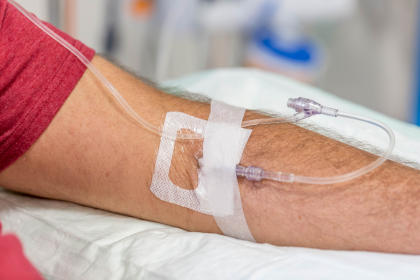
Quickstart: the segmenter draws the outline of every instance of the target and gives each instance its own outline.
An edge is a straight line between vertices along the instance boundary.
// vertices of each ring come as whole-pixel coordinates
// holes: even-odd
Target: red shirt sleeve
[[[10,4],[5,0],[0,0],[0,172],[10,165],[29,149],[45,130],[87,69],[77,58],[34,25]],[[95,52],[91,49],[48,24],[47,25],[82,52],[88,59],[92,59]]]
[[[18,239],[14,235],[0,235],[0,275],[0,279],[17,280],[40,280],[42,279],[38,272],[29,262],[24,255],[22,247]],[[0,234],[1,234],[1,223],[0,225]]]

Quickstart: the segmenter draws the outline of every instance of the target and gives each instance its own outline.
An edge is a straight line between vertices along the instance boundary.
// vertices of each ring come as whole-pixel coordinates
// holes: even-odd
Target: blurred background
[[[334,94],[404,121],[420,124],[420,85],[419,81],[420,57],[418,47],[420,40],[420,2],[414,0],[199,0],[18,0],[20,4],[40,17],[69,33],[114,61],[142,76],[157,81],[175,78],[198,71],[223,67],[254,67],[282,74],[323,89]]]

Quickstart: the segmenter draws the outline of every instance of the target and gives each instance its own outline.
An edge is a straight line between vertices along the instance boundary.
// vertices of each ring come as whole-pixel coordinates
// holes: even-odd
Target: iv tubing
[[[162,131],[150,124],[137,114],[134,110],[121,95],[118,91],[102,74],[97,68],[93,66],[90,62],[82,53],[53,31],[33,15],[28,12],[22,7],[13,0],[7,0],[15,7],[27,18],[34,24],[48,35],[58,43],[64,47],[79,59],[105,86],[116,100],[126,111],[130,116],[148,130],[158,135],[162,135]]]
[[[245,167],[238,165],[236,169],[238,176],[244,177],[251,181],[271,180],[273,181],[293,183],[294,182],[308,184],[315,184],[320,185],[340,183],[348,181],[359,177],[381,166],[388,158],[391,154],[395,146],[395,136],[393,132],[386,124],[363,117],[342,112],[337,111],[336,116],[362,121],[378,127],[385,131],[389,138],[389,144],[387,149],[383,155],[371,163],[355,171],[340,175],[329,177],[309,177],[280,172],[267,171],[260,168],[251,166],[249,167]]]
[[[355,171],[342,175],[330,177],[309,177],[277,172],[265,171],[258,167],[247,167],[237,166],[237,175],[245,177],[251,181],[270,180],[285,182],[296,182],[310,184],[331,184],[338,183],[354,179],[367,173],[378,167],[385,162],[390,155],[395,145],[395,138],[394,134],[390,128],[384,124],[370,119],[345,113],[339,112],[335,109],[328,108],[317,104],[322,109],[318,112],[312,113],[302,116],[301,112],[290,118],[271,118],[252,120],[243,122],[242,127],[248,127],[265,124],[296,122],[304,118],[312,116],[314,114],[324,114],[332,116],[348,118],[357,120],[371,124],[383,129],[388,134],[390,141],[388,148],[382,157],[368,165]],[[185,133],[177,135],[176,139],[168,135],[165,135],[161,129],[149,123],[137,114],[137,113],[128,103],[117,90],[102,74],[97,68],[93,66],[90,62],[82,53],[53,31],[33,15],[28,12],[13,0],[8,0],[15,8],[21,12],[24,16],[58,43],[64,47],[79,59],[105,86],[116,100],[131,117],[146,129],[151,132],[160,136],[173,140],[197,140],[202,139],[202,135]],[[327,111],[323,112],[324,108]]]
[[[122,96],[119,92],[102,74],[97,68],[90,63],[90,62],[82,53],[53,31],[37,18],[28,12],[26,10],[13,0],[7,0],[34,24],[58,43],[64,47],[80,60],[98,79],[109,91],[115,99],[129,115],[132,118],[149,131],[157,135],[173,140],[202,140],[202,135],[190,133],[186,133],[178,134],[176,139],[172,139],[170,135],[165,135],[161,129],[149,123],[140,116],[137,113]],[[244,127],[255,126],[261,124],[268,124],[290,122],[296,121],[293,119],[282,119],[278,118],[274,119],[266,118],[268,119],[253,120],[244,122]]]

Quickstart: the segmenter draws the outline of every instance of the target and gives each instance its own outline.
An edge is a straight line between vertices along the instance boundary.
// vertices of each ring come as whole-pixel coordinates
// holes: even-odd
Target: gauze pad
[[[163,129],[170,137],[162,137],[158,153],[151,185],[151,190],[159,199],[188,208],[206,214],[214,216],[219,227],[227,235],[248,240],[254,240],[248,228],[243,212],[236,174],[236,166],[240,161],[244,149],[252,130],[240,128],[245,110],[214,101],[212,103],[210,116],[208,121],[202,120],[183,113],[175,112],[167,113]],[[200,161],[200,166],[197,189],[192,190],[184,189],[174,184],[170,179],[169,174],[175,145],[175,141],[178,131],[187,129],[203,135],[204,140],[203,145],[203,157]]]

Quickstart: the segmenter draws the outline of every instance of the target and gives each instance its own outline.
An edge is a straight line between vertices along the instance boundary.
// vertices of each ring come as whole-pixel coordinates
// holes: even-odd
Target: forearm
[[[384,165],[362,177],[345,183],[325,186],[298,184],[279,184],[274,182],[252,183],[244,182],[249,193],[244,195],[245,203],[250,205],[247,211],[261,214],[262,226],[254,228],[253,235],[261,234],[264,241],[277,244],[334,249],[345,249],[413,253],[420,253],[420,241],[419,237],[420,225],[420,177],[418,171],[387,160]],[[321,177],[341,174],[357,169],[371,162],[375,158],[369,154],[309,131],[291,126],[271,130],[273,140],[285,136],[288,141],[278,141],[279,149],[270,153],[248,155],[246,150],[243,160],[245,165],[252,163],[270,170],[282,170],[294,173]],[[262,136],[260,139],[250,139],[249,147],[254,141],[263,147],[267,147],[264,142],[271,142]],[[269,133],[260,131],[261,135]]]
[[[8,189],[43,197],[75,202],[81,204],[185,228],[192,216],[196,216],[191,210],[160,201],[151,193],[149,188],[154,168],[156,154],[160,141],[160,137],[149,132],[131,119],[89,71],[87,71],[47,129],[30,150],[9,168],[0,174],[0,184]],[[114,84],[138,113],[149,122],[157,126],[162,124],[167,111],[184,110],[190,106],[189,112],[198,111],[197,116],[208,117],[208,106],[170,96],[148,86],[100,57],[95,57],[92,63]],[[205,226],[211,224],[211,217],[201,216],[191,226],[197,226],[197,221],[203,220]],[[176,179],[183,182],[188,178],[181,174]],[[209,226],[209,231],[218,229]],[[204,226],[202,230],[208,230]]]
[[[220,232],[211,216],[204,215],[157,199],[149,189],[160,139],[131,120],[88,71],[45,133],[26,154],[0,176],[0,184],[15,190],[40,196],[71,201],[82,204],[172,225],[195,231]],[[414,253],[420,253],[420,175],[418,171],[388,161],[383,167],[360,178],[346,183],[329,186],[317,186],[268,182],[252,183],[239,178],[243,207],[251,231],[258,241],[282,245],[295,245],[320,248],[353,249]],[[254,128],[241,161],[242,165],[257,165],[269,170],[279,170],[303,175],[330,176],[353,170],[371,161],[374,157],[367,153],[290,124]],[[208,119],[209,105],[185,100],[165,94],[146,85],[98,57],[93,62],[123,94],[141,116],[156,126],[162,126],[167,111],[180,111],[204,119]],[[198,141],[187,141],[176,148],[170,176],[174,182],[186,188],[193,188],[196,184],[197,163],[195,157],[202,144]],[[248,112],[245,118],[256,118],[254,114]]]

